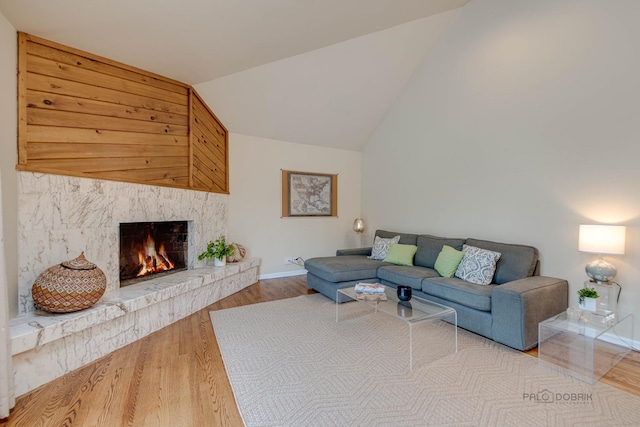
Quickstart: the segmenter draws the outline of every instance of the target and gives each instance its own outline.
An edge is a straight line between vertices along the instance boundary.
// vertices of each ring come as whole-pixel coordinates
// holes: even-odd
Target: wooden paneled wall
[[[18,96],[19,121],[18,138],[18,170],[59,174],[201,190],[228,194],[228,132],[191,86],[119,63],[23,33],[19,33]]]
[[[191,103],[191,142],[193,162],[192,173],[192,186],[196,189],[202,189],[217,188],[218,192],[226,192],[219,184],[228,181],[227,131],[215,117],[206,104],[196,93],[192,90]]]

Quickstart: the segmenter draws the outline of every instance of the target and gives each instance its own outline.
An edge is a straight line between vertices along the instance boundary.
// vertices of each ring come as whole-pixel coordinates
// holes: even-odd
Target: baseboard
[[[267,274],[263,274],[259,275],[259,280],[268,279],[287,277],[302,275],[303,275],[307,274],[307,270],[304,269],[302,270],[291,271],[274,273]]]
[[[636,340],[625,337],[620,337],[614,333],[608,332],[603,334],[599,338],[601,340],[612,344],[619,345],[625,344],[635,351],[640,351],[640,343]]]

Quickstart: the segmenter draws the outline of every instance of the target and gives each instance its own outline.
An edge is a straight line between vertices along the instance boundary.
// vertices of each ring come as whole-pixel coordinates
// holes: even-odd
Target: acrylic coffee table
[[[440,327],[444,327],[449,331],[454,331],[443,335],[446,342],[440,342],[438,346],[441,354],[457,353],[457,312],[452,308],[414,296],[407,302],[400,301],[394,288],[385,286],[385,293],[388,300],[378,301],[373,301],[358,299],[354,287],[339,289],[336,296],[336,323],[340,322],[340,306],[345,303],[338,303],[345,300],[344,296],[368,306],[376,313],[381,313],[404,322],[409,325],[409,353],[410,369],[413,369],[413,325],[424,322],[431,325],[433,329],[436,324]]]

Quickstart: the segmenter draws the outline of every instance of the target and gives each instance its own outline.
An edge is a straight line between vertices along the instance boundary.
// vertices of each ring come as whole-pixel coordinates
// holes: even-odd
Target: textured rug
[[[601,383],[587,384],[538,364],[537,359],[461,329],[458,333],[458,352],[446,355],[438,342],[451,343],[451,328],[420,324],[413,326],[414,368],[409,370],[409,327],[404,323],[379,313],[370,312],[364,304],[353,302],[340,305],[340,322],[336,323],[335,303],[318,294],[210,312],[211,318],[225,366],[242,417],[247,426],[591,426],[640,425],[640,398]]]

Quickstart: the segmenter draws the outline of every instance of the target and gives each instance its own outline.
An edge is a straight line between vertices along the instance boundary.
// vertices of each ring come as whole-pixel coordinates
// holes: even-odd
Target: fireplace
[[[127,286],[154,277],[184,270],[188,268],[188,221],[166,221],[164,222],[148,222],[120,223],[120,286]]]

